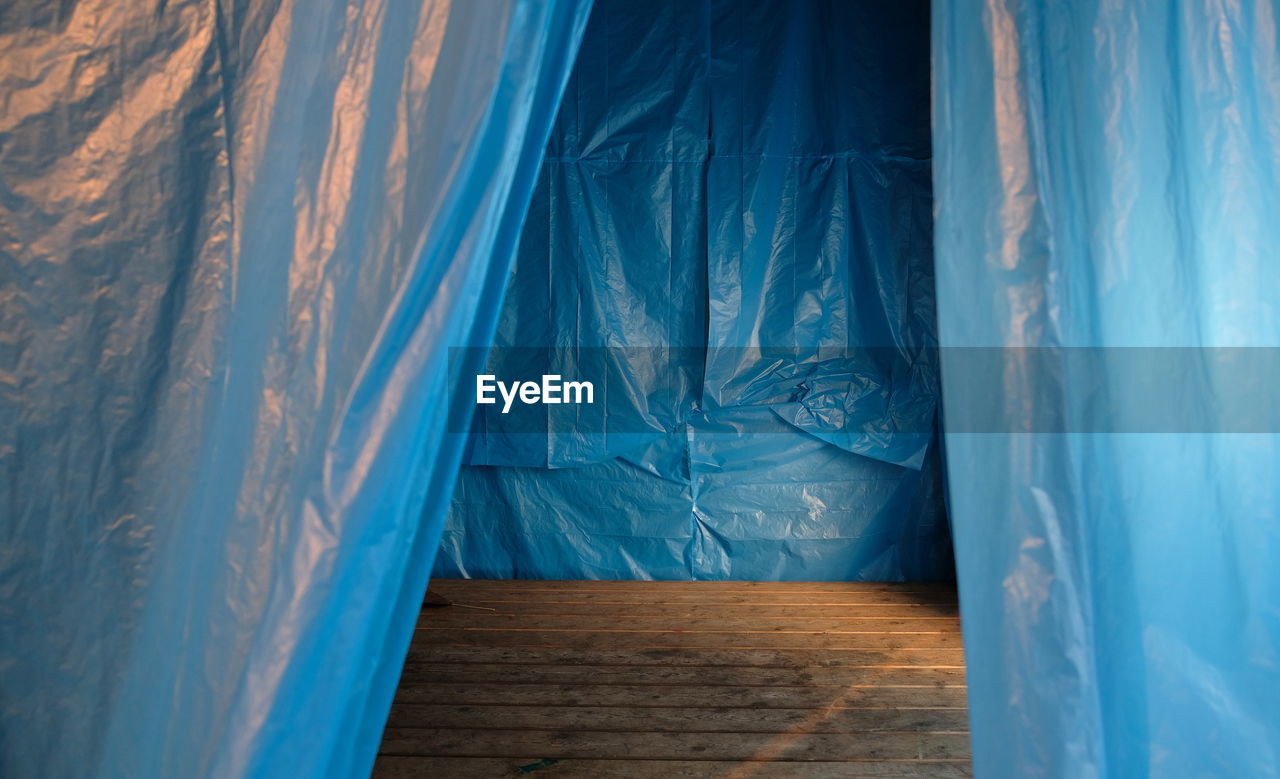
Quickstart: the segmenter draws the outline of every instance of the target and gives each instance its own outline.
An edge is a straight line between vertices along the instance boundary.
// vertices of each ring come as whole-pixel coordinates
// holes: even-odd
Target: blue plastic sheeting
[[[0,19],[7,63],[0,80],[0,467],[0,690],[0,773],[9,776],[346,776],[367,775],[417,613],[461,451],[459,438],[445,435],[447,346],[489,337],[541,155],[586,20],[588,2],[541,0],[448,3],[90,2],[9,4]]]
[[[941,498],[941,471],[934,436],[937,390],[931,239],[928,12],[926,2],[892,3],[603,0],[597,2],[548,147],[501,318],[489,371],[503,379],[528,379],[548,371],[602,383],[605,428],[587,411],[558,407],[542,436],[523,429],[491,406],[478,415],[467,467],[460,477],[435,574],[507,577],[714,579],[937,579],[951,576],[951,552]]]
[[[1047,403],[1092,404],[1097,415],[1123,415],[1126,405],[1142,402],[1116,374],[1010,370],[974,387],[953,346],[1114,347],[1275,347],[1280,345],[1280,273],[1276,272],[1280,206],[1280,27],[1274,2],[989,2],[977,13],[971,3],[945,0],[934,8],[938,292],[947,419],[977,393],[987,393],[1012,410]],[[1029,434],[947,434],[949,486],[961,588],[976,774],[990,777],[1277,776],[1280,751],[1280,439],[1273,434],[1084,434],[1068,428]],[[1227,396],[1238,389],[1219,361],[1209,358],[1177,379]]]

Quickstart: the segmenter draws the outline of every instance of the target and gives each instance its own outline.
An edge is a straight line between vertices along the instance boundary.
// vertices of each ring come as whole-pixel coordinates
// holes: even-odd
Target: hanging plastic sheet
[[[1280,277],[1275,266],[1280,207],[1280,22],[1272,2],[989,2],[981,5],[945,0],[933,6],[938,287],[950,495],[959,569],[976,774],[989,777],[1275,776],[1280,757],[1280,440],[1274,421],[1275,370],[1263,383],[1280,341]],[[1264,398],[1241,415],[1240,398]]]
[[[588,12],[588,1],[135,3],[16,3],[0,14],[5,61],[0,122],[0,534],[0,773],[9,776],[355,776],[368,772],[412,628],[460,455],[460,438],[445,435],[447,346],[488,338],[544,145]]]
[[[488,371],[501,379],[532,379],[545,373],[598,382],[595,406],[553,406],[513,413],[485,406],[475,420],[469,463],[461,475],[437,570],[438,575],[621,578],[863,579],[945,578],[952,572],[934,434],[937,391],[932,290],[927,3],[602,1],[597,3],[550,144],[523,235]]]

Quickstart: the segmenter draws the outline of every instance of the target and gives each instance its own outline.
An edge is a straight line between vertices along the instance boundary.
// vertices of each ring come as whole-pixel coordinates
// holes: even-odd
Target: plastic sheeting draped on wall
[[[598,1],[551,139],[507,294],[489,370],[501,379],[535,379],[544,371],[600,383],[604,420],[565,406],[550,412],[546,434],[514,430],[513,416],[484,408],[456,491],[436,574],[535,578],[934,579],[952,575],[934,430],[937,390],[931,240],[928,3]]]
[[[1280,437],[1263,425],[1254,432],[1213,432],[1215,418],[1237,392],[1252,392],[1213,350],[1222,347],[1280,347],[1280,44],[1280,22],[1274,2],[1040,2],[943,0],[934,6],[935,118],[938,289],[950,495],[961,589],[976,774],[987,777],[1276,777],[1280,760]],[[1177,347],[1181,367],[1162,385],[1137,387],[1125,361],[1093,360],[1116,371],[1028,370],[1015,351],[1002,375],[982,377],[970,372],[958,347],[1027,347],[1083,350]],[[996,399],[1013,417],[1046,404],[1092,409],[1094,427],[950,433],[978,395]],[[1203,432],[1110,432],[1126,427],[1128,412],[1163,402],[1153,392],[1196,393],[1203,386]]]
[[[488,338],[543,149],[588,13],[586,0],[428,0],[424,2],[11,2],[0,15],[5,64],[0,78],[0,563],[0,772],[7,776],[351,776],[368,774],[413,625],[461,452],[459,438],[445,435],[447,346]]]

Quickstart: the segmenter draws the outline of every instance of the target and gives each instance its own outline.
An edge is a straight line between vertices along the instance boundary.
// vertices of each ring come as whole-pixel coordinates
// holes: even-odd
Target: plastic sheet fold
[[[1280,277],[1274,267],[1280,239],[1280,80],[1279,25],[1274,2],[988,2],[981,5],[947,0],[934,4],[936,250],[950,504],[955,532],[976,775],[988,777],[1275,777],[1280,758],[1280,450],[1268,399],[1258,403],[1256,428],[1240,429],[1239,398],[1274,398],[1275,385],[1244,385],[1226,347],[1261,350],[1269,361],[1280,344]],[[1060,424],[1017,432],[973,428],[960,413],[985,399],[1010,417],[1060,418]],[[1193,408],[1197,418],[1123,433],[1148,408]],[[1001,371],[975,372],[963,347],[1009,347]],[[1074,409],[1091,412],[1088,430],[1071,417]]]
[[[437,575],[618,578],[858,579],[946,579],[951,567],[935,433],[938,387],[933,294],[927,3],[767,3],[604,0],[597,3],[547,149],[487,369],[499,377],[529,379],[548,373],[598,381],[602,400],[593,407],[556,406],[533,411],[532,424],[488,406],[477,415],[437,567]]]
[[[447,432],[448,346],[488,339],[543,149],[589,10],[586,0],[491,0],[472,2],[10,2],[0,16],[0,315],[0,774],[7,776],[367,776],[417,613],[461,453],[461,439]]]

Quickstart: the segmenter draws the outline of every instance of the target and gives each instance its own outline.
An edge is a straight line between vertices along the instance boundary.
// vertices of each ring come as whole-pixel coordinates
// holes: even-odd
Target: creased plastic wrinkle
[[[1280,437],[1271,432],[1240,432],[1239,398],[1275,397],[1275,385],[1257,384],[1222,351],[1206,351],[1152,391],[1222,401],[1195,409],[1202,432],[1120,433],[1148,409],[1131,382],[1150,378],[1123,358],[1128,350],[1228,350],[1280,346],[1280,276],[1274,268],[1280,237],[1280,94],[1277,8],[1270,1],[1133,3],[944,0],[933,5],[936,252],[949,492],[963,613],[975,774],[987,777],[1265,777],[1280,770]],[[1095,432],[976,433],[953,414],[984,391],[1012,418],[1088,409]],[[1068,359],[1052,370],[1009,369],[988,382],[956,361],[968,352],[953,347],[1031,347],[1089,351],[1091,371]]]
[[[927,2],[867,3],[599,0],[546,151],[486,371],[503,380],[528,379],[549,373],[596,381],[596,406],[547,406],[541,432],[492,406],[479,406],[435,573],[492,577],[846,580],[946,579],[952,571],[936,430],[938,387],[933,289]]]
[[[19,0],[0,10],[0,518],[0,775],[13,777],[352,776],[368,774],[438,539],[463,442],[447,430],[448,347],[489,338],[546,139],[589,12],[587,0],[363,2],[46,2]]]

